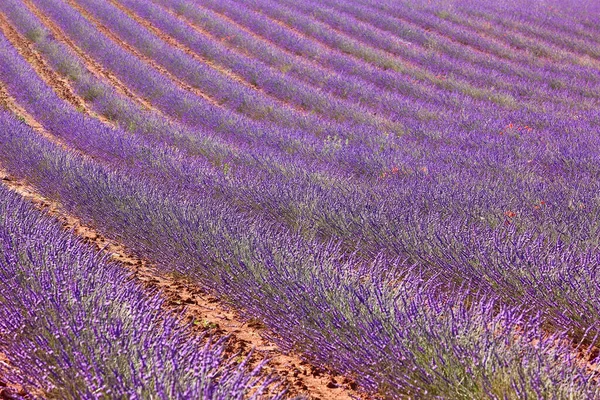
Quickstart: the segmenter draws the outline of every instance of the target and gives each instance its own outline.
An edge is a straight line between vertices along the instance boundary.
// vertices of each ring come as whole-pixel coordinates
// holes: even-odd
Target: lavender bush
[[[258,367],[250,371],[244,363],[238,363],[224,354],[224,340],[214,340],[209,337],[193,336],[181,318],[161,309],[163,300],[156,295],[149,296],[125,271],[71,233],[63,231],[57,222],[43,215],[15,194],[0,187],[0,245],[2,249],[0,272],[3,288],[0,294],[0,351],[7,355],[11,364],[27,374],[13,378],[33,387],[45,397],[66,399],[97,398],[217,399],[280,398],[283,394],[272,393],[273,379],[264,375]],[[13,120],[1,128],[15,132],[24,128]]]
[[[297,350],[315,362],[355,376],[364,388],[391,398],[597,398],[592,344],[600,329],[600,279],[598,275],[599,141],[597,49],[600,38],[591,16],[580,15],[568,7],[522,7],[506,2],[468,6],[446,2],[409,2],[353,0],[302,1],[236,0],[127,0],[119,3],[199,55],[193,58],[171,47],[114,7],[108,0],[73,0],[119,37],[170,72],[161,73],[108,38],[64,0],[6,0],[0,6],[9,21],[94,110],[110,119],[110,127],[81,113],[55,95],[5,40],[1,41],[0,79],[9,91],[64,147],[56,146],[8,120],[0,151],[0,163],[74,214],[153,261],[166,272],[187,275],[267,325],[283,347]],[[31,14],[32,3],[84,51],[159,111],[150,110],[114,90],[106,80],[87,71],[85,62]],[[219,107],[179,87],[168,74],[228,98]],[[203,65],[202,58],[234,71],[253,86],[253,90]],[[304,104],[315,113],[306,118],[280,103]],[[263,107],[274,109],[259,116]]]

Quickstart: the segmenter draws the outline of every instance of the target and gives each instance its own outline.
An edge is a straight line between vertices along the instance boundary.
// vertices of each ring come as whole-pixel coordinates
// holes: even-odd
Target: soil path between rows
[[[37,74],[48,86],[52,87],[55,93],[62,99],[73,105],[77,110],[100,120],[106,124],[113,126],[115,125],[106,118],[94,112],[81,97],[77,95],[67,80],[52,69],[47,62],[33,47],[32,43],[22,36],[19,33],[14,27],[9,24],[4,14],[0,12],[0,30],[22,57],[27,61]]]
[[[21,385],[15,382],[7,375],[2,374],[9,374],[15,376],[22,376],[22,372],[10,364],[8,357],[4,354],[0,352],[0,400],[32,399],[34,398],[33,393]],[[36,396],[40,396],[40,394],[36,392]]]
[[[0,180],[6,187],[19,194],[38,208],[61,222],[64,228],[100,249],[109,253],[112,259],[120,264],[132,273],[132,278],[141,284],[151,292],[158,291],[165,300],[165,309],[175,313],[183,313],[188,321],[194,321],[194,330],[230,337],[227,350],[232,354],[240,353],[243,357],[253,351],[253,365],[257,364],[265,359],[269,360],[265,367],[268,372],[278,376],[289,389],[291,395],[302,395],[315,400],[363,398],[367,396],[356,391],[356,385],[353,379],[335,374],[313,366],[296,354],[286,354],[273,343],[262,337],[268,332],[258,321],[242,319],[236,311],[224,304],[216,297],[188,280],[160,272],[148,261],[131,255],[130,251],[121,244],[103,236],[91,227],[83,225],[79,219],[65,212],[59,204],[39,194],[33,187],[12,177],[0,167]]]
[[[203,57],[183,43],[171,36],[163,32],[148,21],[140,17],[133,11],[120,4],[117,0],[109,0],[110,3],[130,18],[139,24],[167,44],[183,52],[198,62],[207,65],[211,68],[232,80],[237,82],[247,88],[258,91],[262,95],[270,99],[278,104],[282,107],[294,110],[305,115],[308,111],[297,105],[278,98],[268,93],[258,86],[249,82],[243,77],[228,68],[218,64]]]
[[[80,57],[88,71],[101,80],[106,81],[119,93],[139,103],[147,109],[160,113],[149,101],[137,95],[133,92],[111,72],[107,70],[78,46],[47,16],[29,0],[22,0],[25,5],[44,25],[56,40],[64,44]]]
[[[54,135],[45,129],[45,127],[41,124],[24,108],[11,96],[5,87],[3,82],[0,79],[0,107],[9,110],[37,133],[55,145],[89,160],[94,160],[94,162],[100,162],[90,155],[72,147],[62,139]]]

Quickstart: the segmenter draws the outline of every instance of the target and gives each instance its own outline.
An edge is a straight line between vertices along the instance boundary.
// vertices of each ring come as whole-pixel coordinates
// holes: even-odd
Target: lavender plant
[[[566,338],[553,336],[548,341],[536,323],[521,317],[519,310],[509,311],[506,318],[487,302],[478,299],[475,306],[460,306],[468,299],[459,288],[449,291],[459,298],[438,295],[437,284],[419,273],[389,268],[389,261],[382,259],[370,266],[343,255],[337,248],[313,243],[308,246],[296,237],[281,247],[285,232],[273,232],[253,221],[244,222],[227,210],[219,209],[219,204],[203,199],[201,204],[181,201],[139,181],[113,172],[53,146],[16,121],[9,119],[5,123],[1,160],[11,171],[36,183],[45,194],[55,196],[68,208],[103,226],[107,233],[158,261],[162,268],[186,274],[212,286],[235,304],[243,303],[247,312],[260,317],[281,337],[280,341],[323,363],[349,373],[359,374],[358,381],[367,388],[391,397],[436,394],[442,396],[479,394],[484,398],[491,393],[502,393],[510,398],[546,393],[584,398],[596,396],[594,378],[581,367],[569,345]],[[452,327],[452,320],[468,333],[466,341],[449,347],[447,341],[461,340],[456,328],[434,331],[443,337],[420,342],[425,328],[438,319],[441,327]],[[432,371],[447,358],[453,366],[441,376]],[[490,354],[506,354],[506,346],[515,351],[515,356],[493,360]],[[425,322],[412,325],[407,321],[419,321],[417,309],[424,313]],[[441,361],[429,357],[439,351],[446,357]],[[464,322],[455,318],[459,309],[466,313]],[[500,327],[483,334],[499,318]],[[465,381],[465,376],[483,376],[480,380]],[[15,148],[24,149],[16,159]],[[160,237],[161,247],[152,238]],[[524,353],[531,353],[531,357],[522,358]],[[480,354],[474,349],[488,349]]]
[[[271,103],[273,120],[257,121],[228,103],[218,108],[183,89],[110,40],[62,0],[5,1],[0,6],[3,12],[96,111],[111,118],[113,128],[84,116],[56,97],[4,40],[1,47],[0,77],[10,93],[75,155],[7,122],[9,133],[0,145],[0,162],[89,223],[156,262],[163,270],[187,275],[269,326],[282,346],[298,350],[313,361],[356,376],[365,388],[391,398],[598,398],[593,361],[586,352],[600,328],[600,278],[598,274],[599,145],[598,80],[594,55],[598,34],[587,17],[562,7],[544,24],[546,9],[525,9],[506,3],[459,6],[449,2],[412,2],[329,0],[322,2],[127,0],[122,5],[198,53],[250,80],[255,75],[257,92],[239,88],[219,74],[202,76],[202,86],[232,89],[217,95],[238,94],[258,99],[252,108]],[[198,72],[208,68],[174,50],[119,12],[114,22],[107,15],[116,9],[107,1],[75,0],[139,53],[149,45],[148,57],[184,79],[188,64]],[[148,110],[114,92],[106,81],[87,72],[85,64],[28,12],[32,2],[76,44],[159,112]],[[294,117],[275,98],[298,104],[319,91],[311,106],[320,116]],[[355,123],[374,111],[403,125],[401,130]],[[345,112],[352,123],[328,122],[325,110]],[[553,31],[566,33],[564,41],[549,37]],[[209,38],[197,32],[192,26],[210,31]],[[526,25],[535,20],[541,35]],[[331,98],[331,108],[320,108]]]
[[[0,245],[2,249],[0,272],[3,288],[0,294],[0,351],[7,355],[11,365],[27,372],[13,379],[33,388],[45,398],[80,399],[127,398],[182,399],[196,398],[211,399],[282,398],[284,392],[276,393],[274,379],[261,372],[261,365],[248,369],[246,362],[238,363],[224,352],[225,340],[193,335],[180,316],[164,311],[159,295],[148,295],[123,268],[109,261],[106,255],[98,252],[71,233],[63,231],[59,224],[28,204],[18,195],[0,187]],[[3,128],[15,133],[24,128],[2,114]],[[3,374],[10,374],[11,370],[3,370],[3,362],[0,369]]]

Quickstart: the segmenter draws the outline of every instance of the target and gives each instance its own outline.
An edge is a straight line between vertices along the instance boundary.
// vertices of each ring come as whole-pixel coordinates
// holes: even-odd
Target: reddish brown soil
[[[114,75],[103,67],[74,43],[55,23],[42,12],[29,0],[23,0],[23,2],[37,18],[39,18],[49,31],[51,32],[55,39],[61,42],[75,52],[83,61],[87,69],[99,79],[108,81],[112,87],[120,93],[134,100],[148,109],[158,112],[148,101],[138,96],[134,93]]]
[[[358,393],[353,379],[341,376],[311,365],[296,354],[285,354],[273,343],[263,338],[263,334],[267,333],[266,329],[256,321],[243,320],[235,310],[220,302],[218,298],[203,290],[193,283],[182,278],[163,273],[146,260],[136,257],[121,244],[103,236],[91,227],[83,225],[79,219],[66,213],[59,204],[40,195],[35,189],[23,182],[13,179],[4,171],[0,170],[0,178],[3,184],[60,221],[66,229],[76,234],[99,249],[109,252],[112,258],[133,273],[132,278],[148,288],[149,292],[157,291],[166,299],[165,308],[176,313],[183,312],[187,319],[194,322],[195,330],[201,332],[208,331],[214,335],[229,335],[228,349],[231,354],[239,353],[243,356],[254,350],[252,362],[257,363],[265,359],[269,360],[266,370],[279,377],[289,388],[292,395],[304,395],[311,399],[349,399],[355,396],[366,398],[366,395]]]
[[[48,132],[45,131],[41,124],[38,123],[27,111],[17,104],[15,100],[10,96],[1,82],[0,83],[0,105],[5,109],[13,111],[16,116],[20,118],[31,127],[39,133],[46,137],[51,136]]]
[[[21,371],[10,364],[8,357],[4,354],[0,353],[0,400],[30,399],[34,399],[42,397],[42,393],[33,388],[25,387],[21,383],[14,382],[3,375],[3,372],[17,377],[24,376]]]
[[[23,386],[6,381],[0,376],[0,400],[14,400],[24,398],[33,398],[29,393]],[[3,363],[2,359],[0,354],[0,363]]]
[[[166,34],[146,20],[142,18],[124,6],[113,0],[109,0],[115,7],[122,11],[131,18],[151,32],[169,45],[182,51],[201,63],[205,64],[233,80],[249,88],[260,92],[263,96],[267,97],[276,102],[281,106],[287,108],[291,108],[302,113],[306,113],[306,110],[289,102],[285,102],[272,96],[256,85],[249,83],[242,77],[229,69],[222,66],[214,62],[200,56],[196,52],[174,38]]]
[[[99,119],[105,123],[112,124],[109,120],[91,110],[83,99],[76,95],[69,82],[58,74],[48,65],[46,61],[33,47],[31,43],[17,32],[7,21],[5,16],[0,11],[0,30],[16,49],[19,53],[33,68],[36,72],[57,94],[62,99],[72,104],[79,111]]]

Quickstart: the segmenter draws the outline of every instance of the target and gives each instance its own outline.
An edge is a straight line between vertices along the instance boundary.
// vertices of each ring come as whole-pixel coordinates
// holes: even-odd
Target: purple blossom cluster
[[[124,239],[139,248],[154,245],[143,250],[165,268],[175,268],[211,285],[236,303],[246,305],[248,312],[262,316],[281,337],[295,338],[293,342],[279,340],[345,372],[359,374],[361,385],[389,396],[464,396],[524,398],[529,396],[593,398],[598,395],[594,375],[586,371],[563,335],[549,335],[540,327],[540,320],[528,318],[520,309],[504,307],[492,299],[473,300],[463,286],[440,291],[440,283],[415,269],[405,269],[381,259],[367,265],[352,257],[340,258],[339,247],[315,244],[299,249],[300,238],[282,244],[283,233],[275,234],[251,220],[239,227],[240,220],[222,211],[220,216],[214,204],[184,203],[137,179],[129,178],[56,147],[16,120],[3,114],[1,156],[9,169],[40,184],[39,190],[57,197],[70,208],[79,207],[79,212],[105,219],[105,227],[119,224]],[[47,289],[63,296],[83,296],[76,285],[83,280],[89,284],[93,272],[108,273],[109,267],[97,269],[95,262],[87,270],[79,262],[78,268],[67,270],[72,275],[47,281]],[[78,344],[89,349],[88,343],[68,336],[55,345],[61,348]],[[54,357],[35,340],[27,349],[38,350],[35,357]],[[102,285],[122,289],[124,279],[99,279]],[[60,315],[68,332],[78,326],[63,311]],[[78,367],[101,368],[85,357],[73,363]],[[56,337],[56,324],[42,330],[46,336]],[[74,390],[75,398],[82,396],[88,386],[83,383]],[[118,370],[112,370],[115,382],[108,383],[111,388],[123,379]],[[135,313],[131,325],[144,328],[136,323],[148,320]],[[185,373],[192,367],[181,360],[177,371]],[[63,257],[79,255],[75,250],[58,250]],[[121,308],[122,301],[104,301],[100,304]],[[148,239],[161,232],[161,247]],[[54,302],[37,301],[39,307],[54,307]],[[134,381],[128,389],[137,391],[141,382]],[[58,368],[65,373],[64,380],[71,376],[69,369]],[[17,149],[21,149],[19,158],[9,158]],[[39,366],[40,376],[47,377],[44,366]],[[96,321],[113,321],[101,315]],[[71,243],[78,241],[63,233]],[[162,370],[160,376],[169,375],[169,371]],[[101,341],[110,348],[111,340]],[[14,337],[8,343],[16,347]],[[194,253],[180,253],[182,248]],[[53,237],[44,233],[44,240]]]
[[[224,340],[214,340],[209,337],[193,336],[181,317],[165,311],[162,307],[163,300],[157,295],[149,295],[122,268],[69,232],[64,231],[58,222],[44,215],[16,194],[0,187],[0,278],[2,285],[0,296],[0,351],[8,357],[11,368],[5,369],[6,363],[0,363],[0,373],[46,398],[77,399],[117,398],[214,399],[281,398],[283,393],[276,394],[273,387],[274,380],[261,372],[261,365],[253,369],[225,355]],[[1,116],[2,129],[16,134],[28,128],[3,112]],[[11,377],[15,367],[25,374]]]
[[[354,376],[365,389],[389,398],[598,398],[597,373],[593,373],[594,339],[600,332],[600,294],[598,222],[600,183],[598,88],[600,81],[594,59],[600,46],[600,32],[589,27],[593,17],[565,13],[544,19],[545,10],[517,7],[511,19],[502,14],[513,5],[484,3],[475,7],[440,3],[351,0],[301,1],[243,0],[121,0],[120,9],[110,0],[5,0],[0,7],[8,20],[95,111],[111,120],[109,125],[86,115],[59,98],[2,36],[0,40],[0,81],[24,108],[64,145],[59,146],[5,117],[0,150],[0,164],[78,217],[157,263],[162,270],[186,275],[266,325],[284,348],[297,350],[313,362]],[[40,10],[79,48],[155,109],[149,110],[86,69],[86,61],[33,14]],[[176,49],[127,14],[143,19],[198,56]],[[77,10],[82,7],[112,34],[108,36]],[[179,80],[208,94],[218,105],[180,86]]]

